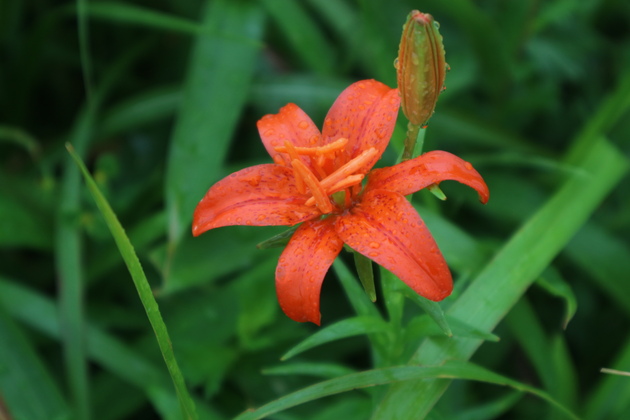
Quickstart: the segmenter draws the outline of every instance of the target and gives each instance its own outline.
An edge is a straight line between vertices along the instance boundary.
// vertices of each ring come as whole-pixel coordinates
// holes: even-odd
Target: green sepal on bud
[[[445,61],[445,52],[443,44],[443,39],[439,32],[439,25],[431,15],[414,10],[410,13],[404,26],[399,49],[399,54],[395,64],[397,71],[397,80],[401,98],[401,104],[403,112],[412,125],[424,126],[433,114],[439,94],[443,91],[447,65]]]

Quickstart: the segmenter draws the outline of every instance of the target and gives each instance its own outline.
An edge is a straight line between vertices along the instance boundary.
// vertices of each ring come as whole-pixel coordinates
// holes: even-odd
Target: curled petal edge
[[[481,176],[470,163],[450,153],[443,151],[431,151],[415,158],[392,166],[374,170],[370,174],[366,190],[374,190],[379,189],[397,192],[403,195],[409,195],[429,186],[447,180],[453,180],[464,184],[476,190],[479,196],[479,200],[484,204],[489,200],[489,189]]]

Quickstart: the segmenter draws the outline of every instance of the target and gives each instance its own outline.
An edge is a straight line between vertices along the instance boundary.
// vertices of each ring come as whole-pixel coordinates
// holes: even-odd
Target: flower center
[[[305,194],[308,188],[311,195],[304,204],[311,206],[315,205],[324,214],[332,212],[335,205],[348,207],[351,202],[351,198],[358,193],[358,188],[352,188],[359,186],[365,176],[366,164],[370,162],[378,152],[375,148],[369,148],[339,167],[339,154],[348,142],[347,138],[340,138],[335,141],[323,146],[309,147],[297,147],[287,141],[281,146],[274,148],[275,151],[289,155],[296,182],[296,187],[301,194]],[[309,157],[307,161],[310,165],[305,164],[302,157]]]

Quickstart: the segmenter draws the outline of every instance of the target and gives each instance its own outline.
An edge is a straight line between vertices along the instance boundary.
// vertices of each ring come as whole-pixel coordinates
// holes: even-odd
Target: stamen
[[[309,188],[313,196],[313,201],[320,211],[324,214],[330,213],[333,208],[331,203],[327,195],[320,182],[305,164],[298,159],[293,159],[292,164],[295,171],[297,171],[302,178],[304,182]]]
[[[299,193],[302,194],[306,193],[306,189],[305,185],[304,180],[299,171],[296,170],[295,165],[293,165],[293,161],[298,160],[299,162],[299,157],[297,153],[293,144],[285,140],[285,148],[284,146],[285,151],[289,156],[292,162],[294,176],[296,183],[296,187]],[[279,148],[275,148],[276,151]]]
[[[347,138],[340,138],[335,141],[322,146],[310,147],[297,147],[292,144],[287,145],[288,141],[285,141],[285,146],[274,147],[274,150],[281,153],[291,153],[288,151],[292,148],[296,153],[300,155],[315,156],[320,156],[332,153],[343,149],[346,144],[347,144],[348,140]],[[294,159],[293,155],[291,159]]]
[[[357,174],[355,175],[351,175],[344,179],[343,179],[328,189],[325,190],[327,195],[331,195],[335,193],[343,190],[360,183],[364,179],[365,175],[363,174]],[[309,206],[314,203],[314,197],[312,197],[307,200],[305,204]]]
[[[276,151],[285,153],[289,154],[291,160],[299,159],[298,153],[295,146],[291,143],[289,141],[285,140],[284,142],[285,146],[283,147],[274,148]],[[278,150],[283,148],[283,151]]]
[[[360,170],[367,163],[379,152],[374,148],[370,148],[351,160],[321,181],[322,187],[328,191],[331,187],[350,175]]]

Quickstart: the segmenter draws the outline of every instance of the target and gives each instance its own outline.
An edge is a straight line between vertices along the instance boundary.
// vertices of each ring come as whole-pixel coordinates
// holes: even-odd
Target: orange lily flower
[[[320,291],[325,274],[345,244],[389,270],[422,296],[438,302],[452,292],[452,278],[445,261],[427,227],[405,196],[442,180],[455,180],[476,189],[483,204],[489,199],[488,188],[479,174],[470,164],[447,152],[433,151],[394,166],[370,171],[385,149],[393,132],[400,103],[399,91],[374,80],[364,80],[353,84],[342,92],[328,113],[321,133],[309,117],[295,104],[287,104],[277,114],[264,116],[257,124],[263,144],[275,163],[249,167],[232,174],[212,186],[198,205],[194,213],[193,234],[197,236],[210,229],[231,225],[301,225],[294,233],[280,257],[276,272],[276,291],[281,308],[293,321],[320,323]],[[362,183],[367,174],[368,180],[363,188]]]

